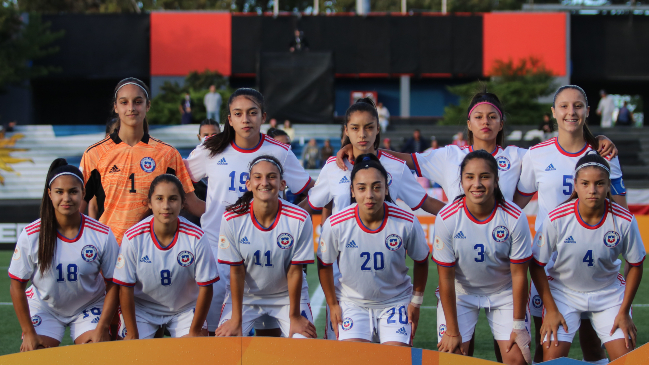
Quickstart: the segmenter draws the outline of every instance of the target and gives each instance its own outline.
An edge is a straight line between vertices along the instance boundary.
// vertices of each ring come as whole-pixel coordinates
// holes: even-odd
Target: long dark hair
[[[184,206],[186,199],[186,194],[182,184],[176,176],[172,174],[165,173],[157,176],[153,180],[150,185],[147,198],[147,202],[150,203],[156,187],[159,184],[163,182],[172,183],[176,186],[180,196],[182,205]],[[140,221],[153,214],[151,209],[147,209],[147,211],[140,216]]]
[[[379,116],[374,102],[371,98],[367,97],[359,99],[347,109],[342,127],[342,133],[344,137],[342,143],[342,147],[343,147],[351,143],[349,137],[345,135],[345,129],[350,120],[351,115],[356,112],[367,112],[371,114],[375,121],[378,133],[374,142],[373,146],[375,150],[379,150],[380,142],[381,130],[378,124]]]
[[[360,170],[364,170],[372,168],[377,169],[384,178],[385,182],[386,192],[385,201],[392,202],[393,201],[389,193],[388,178],[388,174],[387,172],[380,162],[379,158],[373,154],[363,154],[355,158],[355,163],[351,173],[350,179],[351,183],[350,186],[350,190],[351,202],[355,204],[356,200],[351,194],[351,190],[353,190],[353,185],[354,179],[356,175]]]
[[[486,162],[488,167],[490,171],[494,176],[496,184],[494,188],[494,196],[496,204],[505,205],[505,199],[499,185],[498,165],[496,159],[488,152],[484,150],[479,150],[468,153],[463,160],[460,166],[460,186],[462,189],[461,183],[461,179],[465,168],[469,161],[476,159],[482,159]],[[462,194],[456,197],[455,197],[454,201],[464,198],[467,194]]]
[[[573,182],[573,190],[570,196],[564,203],[578,198],[577,192],[575,188],[577,178],[579,174],[579,168],[583,165],[587,163],[595,163],[600,164],[604,166],[609,169],[608,171],[596,165],[592,165],[592,167],[599,168],[607,174],[610,186],[610,166],[607,160],[594,151],[588,151],[590,152],[580,158],[575,166],[575,174]],[[612,201],[612,196],[610,190],[607,193],[607,198]]]
[[[119,119],[119,115],[115,112],[114,107],[117,102],[117,94],[119,89],[126,84],[131,83],[135,84],[140,87],[145,91],[145,99],[147,104],[151,103],[150,102],[150,97],[151,93],[147,85],[142,81],[136,78],[130,77],[122,80],[117,84],[115,88],[112,96],[112,100],[111,117]],[[144,134],[149,134],[149,128],[147,120],[145,116],[143,123]],[[121,122],[114,131],[118,133],[121,125]]]
[[[470,112],[476,104],[483,102],[487,102],[492,104],[496,106],[499,110],[501,114],[501,119],[504,124],[505,120],[505,112],[502,104],[498,97],[495,94],[487,92],[485,87],[483,91],[476,93],[473,97],[467,109],[467,119],[470,119]],[[503,129],[498,132],[496,139],[496,143],[501,146],[504,145],[504,125]],[[467,127],[467,137],[469,146],[474,144],[473,133]]]
[[[224,124],[223,132],[207,140],[204,145],[210,152],[210,158],[224,151],[231,142],[235,139],[236,133],[234,129],[230,124],[228,119]],[[254,103],[261,109],[262,115],[265,113],[264,99],[262,94],[258,91],[251,88],[239,88],[231,95],[228,101],[228,118],[231,114],[230,107],[235,98],[242,96],[250,100]]]
[[[212,119],[203,119],[199,125],[199,134],[202,127],[203,126],[208,125],[215,126],[219,132],[220,134],[220,127],[218,122]]]
[[[80,179],[81,193],[83,193],[84,186],[83,182],[84,180],[82,172],[75,166],[69,165],[64,158],[57,158],[50,165],[46,178],[45,186],[41,202],[40,211],[40,215],[41,219],[40,224],[39,241],[38,254],[39,270],[42,276],[51,266],[52,261],[56,251],[58,222],[57,221],[53,204],[49,196],[51,181],[54,177],[61,173],[74,174]]]
[[[253,195],[252,191],[247,190],[242,196],[238,198],[236,202],[226,207],[226,211],[235,213],[239,214],[243,214],[249,212],[250,204],[254,196]],[[279,160],[273,156],[269,155],[260,155],[253,159],[249,164],[248,168],[248,172],[250,175],[255,164],[256,165],[258,161],[263,160],[270,160],[278,169],[280,176],[280,180],[283,180],[283,168]]]
[[[565,85],[558,88],[554,94],[553,99],[553,107],[556,108],[556,100],[559,94],[565,90],[570,89],[578,91],[583,97],[587,108],[589,106],[587,97],[585,91],[580,87],[576,85]],[[597,139],[592,133],[589,128],[586,121],[584,121],[583,128],[583,136],[586,141],[594,150],[598,150],[599,147],[599,143]]]

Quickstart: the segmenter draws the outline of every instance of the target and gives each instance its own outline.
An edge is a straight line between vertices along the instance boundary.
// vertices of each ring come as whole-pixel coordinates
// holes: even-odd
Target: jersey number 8
[[[163,270],[160,272],[161,278],[161,285],[166,286],[172,285],[171,284],[171,274],[170,270]]]

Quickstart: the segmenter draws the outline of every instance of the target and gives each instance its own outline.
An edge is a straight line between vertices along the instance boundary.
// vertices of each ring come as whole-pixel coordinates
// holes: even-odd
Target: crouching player
[[[339,340],[363,342],[377,342],[390,345],[409,346],[415,335],[428,274],[428,248],[422,228],[414,215],[392,204],[388,189],[388,174],[374,154],[365,154],[357,157],[351,176],[351,197],[352,205],[327,219],[324,224],[318,251],[320,281],[330,309],[331,323]],[[341,275],[339,285],[340,298],[336,297],[332,264],[338,261]],[[414,286],[409,277],[405,259],[406,254],[414,260]]]
[[[313,226],[309,214],[299,207],[279,198],[279,194],[286,189],[281,163],[274,156],[262,155],[251,160],[248,168],[249,178],[246,183],[247,191],[232,205],[227,207],[221,222],[218,259],[219,263],[230,265],[230,293],[226,296],[219,328],[215,331],[216,336],[235,336],[248,335],[256,322],[278,322],[283,337],[317,338],[309,302],[302,300],[303,265],[313,263]]]
[[[126,340],[153,338],[157,330],[164,324],[172,337],[191,337],[207,335],[206,319],[212,296],[212,284],[219,280],[216,264],[208,243],[201,229],[179,216],[180,211],[185,201],[185,194],[180,181],[174,175],[163,174],[156,177],[151,184],[148,196],[148,204],[153,214],[126,231],[115,268],[114,282],[122,286],[120,292],[121,317],[118,335]]]
[[[577,162],[574,179],[574,190],[567,202],[554,209],[543,222],[542,228],[533,245],[534,263],[531,267],[532,278],[543,300],[545,310],[541,334],[544,361],[567,356],[574,336],[580,325],[582,315],[586,315],[606,349],[612,361],[635,349],[637,330],[630,316],[631,305],[640,283],[646,254],[636,220],[628,210],[612,201],[610,192],[611,180],[611,169],[608,162],[597,154],[587,154]],[[621,263],[618,258],[620,254],[631,266],[625,280],[619,272]],[[554,267],[549,268],[546,275],[543,268],[555,253]]]

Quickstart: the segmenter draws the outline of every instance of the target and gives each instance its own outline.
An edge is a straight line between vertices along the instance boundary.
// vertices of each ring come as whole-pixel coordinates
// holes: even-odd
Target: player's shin
[[[208,285],[199,287],[199,292],[194,313],[194,318],[193,318],[189,333],[187,337],[199,337],[203,336],[202,330],[207,317],[208,312],[210,307],[213,294],[213,285],[212,284]]]
[[[119,294],[120,304],[122,315],[127,332],[127,334],[124,338],[124,340],[139,339],[139,334],[137,326],[135,313],[134,294],[134,287],[121,286]]]
[[[106,294],[99,322],[91,337],[90,342],[97,342],[110,341],[109,327],[117,309],[119,302],[119,286],[111,281],[106,281]]]

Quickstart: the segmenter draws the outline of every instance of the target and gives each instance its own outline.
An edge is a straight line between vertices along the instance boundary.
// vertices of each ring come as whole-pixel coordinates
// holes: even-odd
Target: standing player
[[[580,87],[573,85],[561,86],[555,93],[552,110],[558,126],[558,136],[530,148],[523,159],[523,167],[514,202],[523,209],[529,202],[534,194],[538,191],[538,210],[535,226],[536,231],[540,231],[541,225],[549,213],[567,199],[573,192],[573,180],[574,166],[580,158],[592,150],[598,150],[598,141],[591,133],[586,123],[589,113],[588,101],[585,93]],[[602,365],[608,362],[588,319],[584,318],[580,331],[580,342],[584,351],[584,359],[588,361],[599,361]],[[626,192],[622,179],[622,174],[618,158],[604,155],[610,160],[611,170],[611,190],[614,201],[624,207],[627,206],[625,196]],[[535,328],[541,328],[543,302],[533,285],[530,292],[530,310],[535,322]],[[538,346],[534,361],[541,362],[543,348]],[[553,265],[551,259],[549,266]]]
[[[317,338],[309,302],[301,303],[303,274],[302,265],[313,263],[313,227],[308,212],[278,197],[286,186],[281,165],[275,157],[263,154],[253,159],[248,169],[249,177],[246,183],[247,192],[228,208],[222,219],[219,241],[219,263],[230,265],[230,283],[231,293],[224,304],[220,327],[216,331],[216,336],[239,336],[249,333],[256,321],[265,318],[273,319],[279,324],[283,337],[298,337]]]
[[[218,243],[221,220],[227,206],[233,204],[247,191],[246,182],[249,176],[248,165],[253,159],[261,155],[271,155],[278,159],[283,167],[284,177],[290,189],[298,194],[308,191],[313,184],[310,177],[302,167],[290,147],[260,133],[260,129],[266,118],[264,110],[264,100],[262,94],[253,89],[242,88],[235,91],[228,100],[228,119],[223,132],[208,139],[193,152],[185,162],[188,172],[194,182],[209,177],[206,212],[201,218],[201,225],[204,229],[216,259],[218,259]],[[215,331],[220,317],[220,309],[223,303],[229,279],[230,266],[218,264],[223,284],[214,287],[214,295],[208,319],[209,332]],[[308,289],[303,300],[308,300]]]
[[[469,347],[481,308],[485,308],[492,333],[499,346],[503,362],[507,364],[522,364],[531,362],[530,347],[530,325],[527,313],[527,277],[528,261],[532,258],[531,237],[526,216],[520,209],[505,199],[499,185],[497,160],[483,149],[469,153],[460,165],[461,183],[465,193],[441,210],[435,222],[435,236],[432,259],[437,263],[439,274],[439,301],[437,314],[438,334],[438,350],[442,352],[469,354]]]
[[[567,356],[574,336],[584,315],[589,319],[612,360],[617,359],[635,348],[637,330],[630,316],[631,305],[640,284],[646,254],[636,220],[629,211],[611,199],[610,190],[612,186],[610,165],[605,159],[595,154],[588,154],[578,160],[574,174],[574,190],[567,201],[550,212],[543,222],[542,229],[537,235],[533,248],[535,264],[531,266],[532,277],[543,300],[545,311],[541,333],[544,361]],[[631,267],[625,281],[620,273],[620,254]],[[545,271],[543,267],[554,257],[554,265]]]
[[[70,334],[75,344],[105,341],[109,340],[108,328],[118,305],[118,288],[111,282],[119,248],[110,228],[83,214],[79,210],[83,195],[83,176],[79,169],[66,163],[65,159],[60,158],[53,161],[49,169],[41,205],[41,218],[25,227],[18,240],[9,270],[12,302],[23,333],[21,352],[60,345],[66,327],[70,327]],[[26,291],[24,290],[31,279],[33,285]]]
[[[392,203],[388,188],[388,174],[374,154],[359,155],[351,174],[351,194],[354,204],[341,212],[333,215],[325,221],[317,253],[320,280],[330,311],[331,322],[338,340],[364,342],[377,342],[390,345],[409,346],[415,335],[428,274],[428,248],[423,230],[415,216]],[[341,274],[339,288],[335,288],[332,264],[338,261]],[[414,260],[414,284],[408,274],[405,258],[406,254]]]
[[[200,123],[199,128],[198,139],[202,144],[207,138],[211,137],[220,133],[220,128],[218,122],[212,119],[205,119]]]
[[[170,174],[162,174],[155,178],[151,184],[148,195],[148,206],[154,215],[145,218],[126,232],[115,268],[114,282],[122,286],[120,290],[121,319],[118,334],[125,339],[153,338],[160,327],[165,325],[172,337],[191,337],[207,335],[205,323],[212,296],[212,284],[220,280],[211,250],[202,230],[178,215],[185,201],[185,193],[182,185],[178,178]]]

